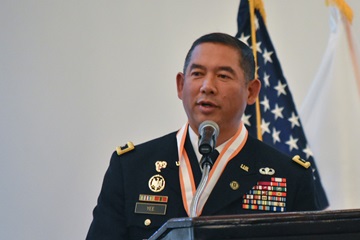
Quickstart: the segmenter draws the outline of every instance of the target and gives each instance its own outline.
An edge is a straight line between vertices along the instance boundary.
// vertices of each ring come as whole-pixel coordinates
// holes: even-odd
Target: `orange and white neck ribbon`
[[[201,196],[200,197],[197,209],[197,216],[200,216],[203,208],[209,196],[229,161],[240,152],[244,145],[247,139],[248,132],[242,121],[238,130],[234,136],[228,141],[220,153],[213,167],[210,172],[209,176],[208,181]],[[177,142],[179,162],[179,175],[182,195],[183,205],[189,217],[190,215],[190,207],[193,197],[195,196],[196,190],[193,174],[189,158],[184,148],[185,141],[189,126],[187,122],[177,133]]]

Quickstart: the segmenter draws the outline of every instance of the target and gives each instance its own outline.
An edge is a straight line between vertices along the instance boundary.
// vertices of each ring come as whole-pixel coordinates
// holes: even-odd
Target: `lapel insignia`
[[[308,168],[311,166],[311,163],[302,159],[301,159],[299,155],[295,155],[292,159],[292,160],[302,166],[307,169]]]
[[[275,174],[275,170],[271,168],[265,167],[267,168],[260,168],[259,171],[262,175],[273,175]]]
[[[124,146],[120,146],[116,147],[117,154],[120,155],[121,155],[127,152],[134,150],[135,148],[134,144],[131,142],[126,142],[128,143]]]
[[[159,192],[163,190],[165,187],[165,179],[160,175],[159,174],[152,176],[149,180],[148,185],[151,191],[155,192]]]
[[[155,164],[156,170],[157,172],[161,172],[161,169],[166,168],[167,164],[167,162],[165,161],[157,161]]]
[[[249,171],[249,167],[243,164],[241,164],[240,167],[241,169],[247,172]]]
[[[233,190],[237,190],[239,187],[239,183],[236,181],[232,181],[230,184],[230,186],[232,189]]]

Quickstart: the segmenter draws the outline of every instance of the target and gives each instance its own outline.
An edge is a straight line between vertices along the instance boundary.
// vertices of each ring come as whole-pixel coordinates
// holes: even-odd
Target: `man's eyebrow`
[[[229,73],[235,74],[235,73],[234,69],[228,66],[221,66],[216,70],[220,70],[221,72],[221,70],[231,72]],[[190,65],[189,70],[192,70],[197,68],[200,69],[205,70],[206,68],[205,66],[198,64],[194,63]]]
[[[190,65],[189,70],[190,71],[194,69],[200,69],[205,70],[206,68],[202,65],[194,63]]]
[[[219,70],[222,71],[220,70],[226,71],[232,74],[236,74],[233,68],[232,68],[228,66],[221,66],[217,69]]]

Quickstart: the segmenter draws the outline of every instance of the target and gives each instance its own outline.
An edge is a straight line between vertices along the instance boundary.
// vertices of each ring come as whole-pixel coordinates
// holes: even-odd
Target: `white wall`
[[[92,213],[111,154],[117,145],[123,145],[129,140],[139,143],[175,130],[186,121],[182,106],[176,95],[175,82],[176,73],[181,70],[186,52],[194,39],[207,32],[220,31],[235,35],[237,29],[236,20],[239,1],[191,0],[174,1],[170,0],[110,0],[106,1],[82,0],[47,1],[35,0],[1,0],[0,17],[0,239],[14,240],[31,239],[47,240],[84,239],[92,218]],[[329,31],[328,10],[323,1],[304,0],[300,1],[276,0],[266,0],[265,4],[269,31],[299,110],[303,99],[318,68],[327,43]],[[360,39],[359,15],[360,0],[347,0],[355,13],[354,28],[356,36]]]

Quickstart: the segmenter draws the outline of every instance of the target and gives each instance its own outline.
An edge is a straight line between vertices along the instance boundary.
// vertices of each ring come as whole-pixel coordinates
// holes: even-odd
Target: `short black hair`
[[[185,74],[191,58],[194,48],[199,45],[203,43],[216,43],[225,45],[233,48],[238,51],[239,55],[240,63],[239,61],[239,66],[243,69],[246,81],[252,81],[255,77],[255,63],[253,53],[251,49],[244,43],[235,37],[224,33],[212,33],[204,35],[194,41],[186,56],[184,64],[183,73]]]

